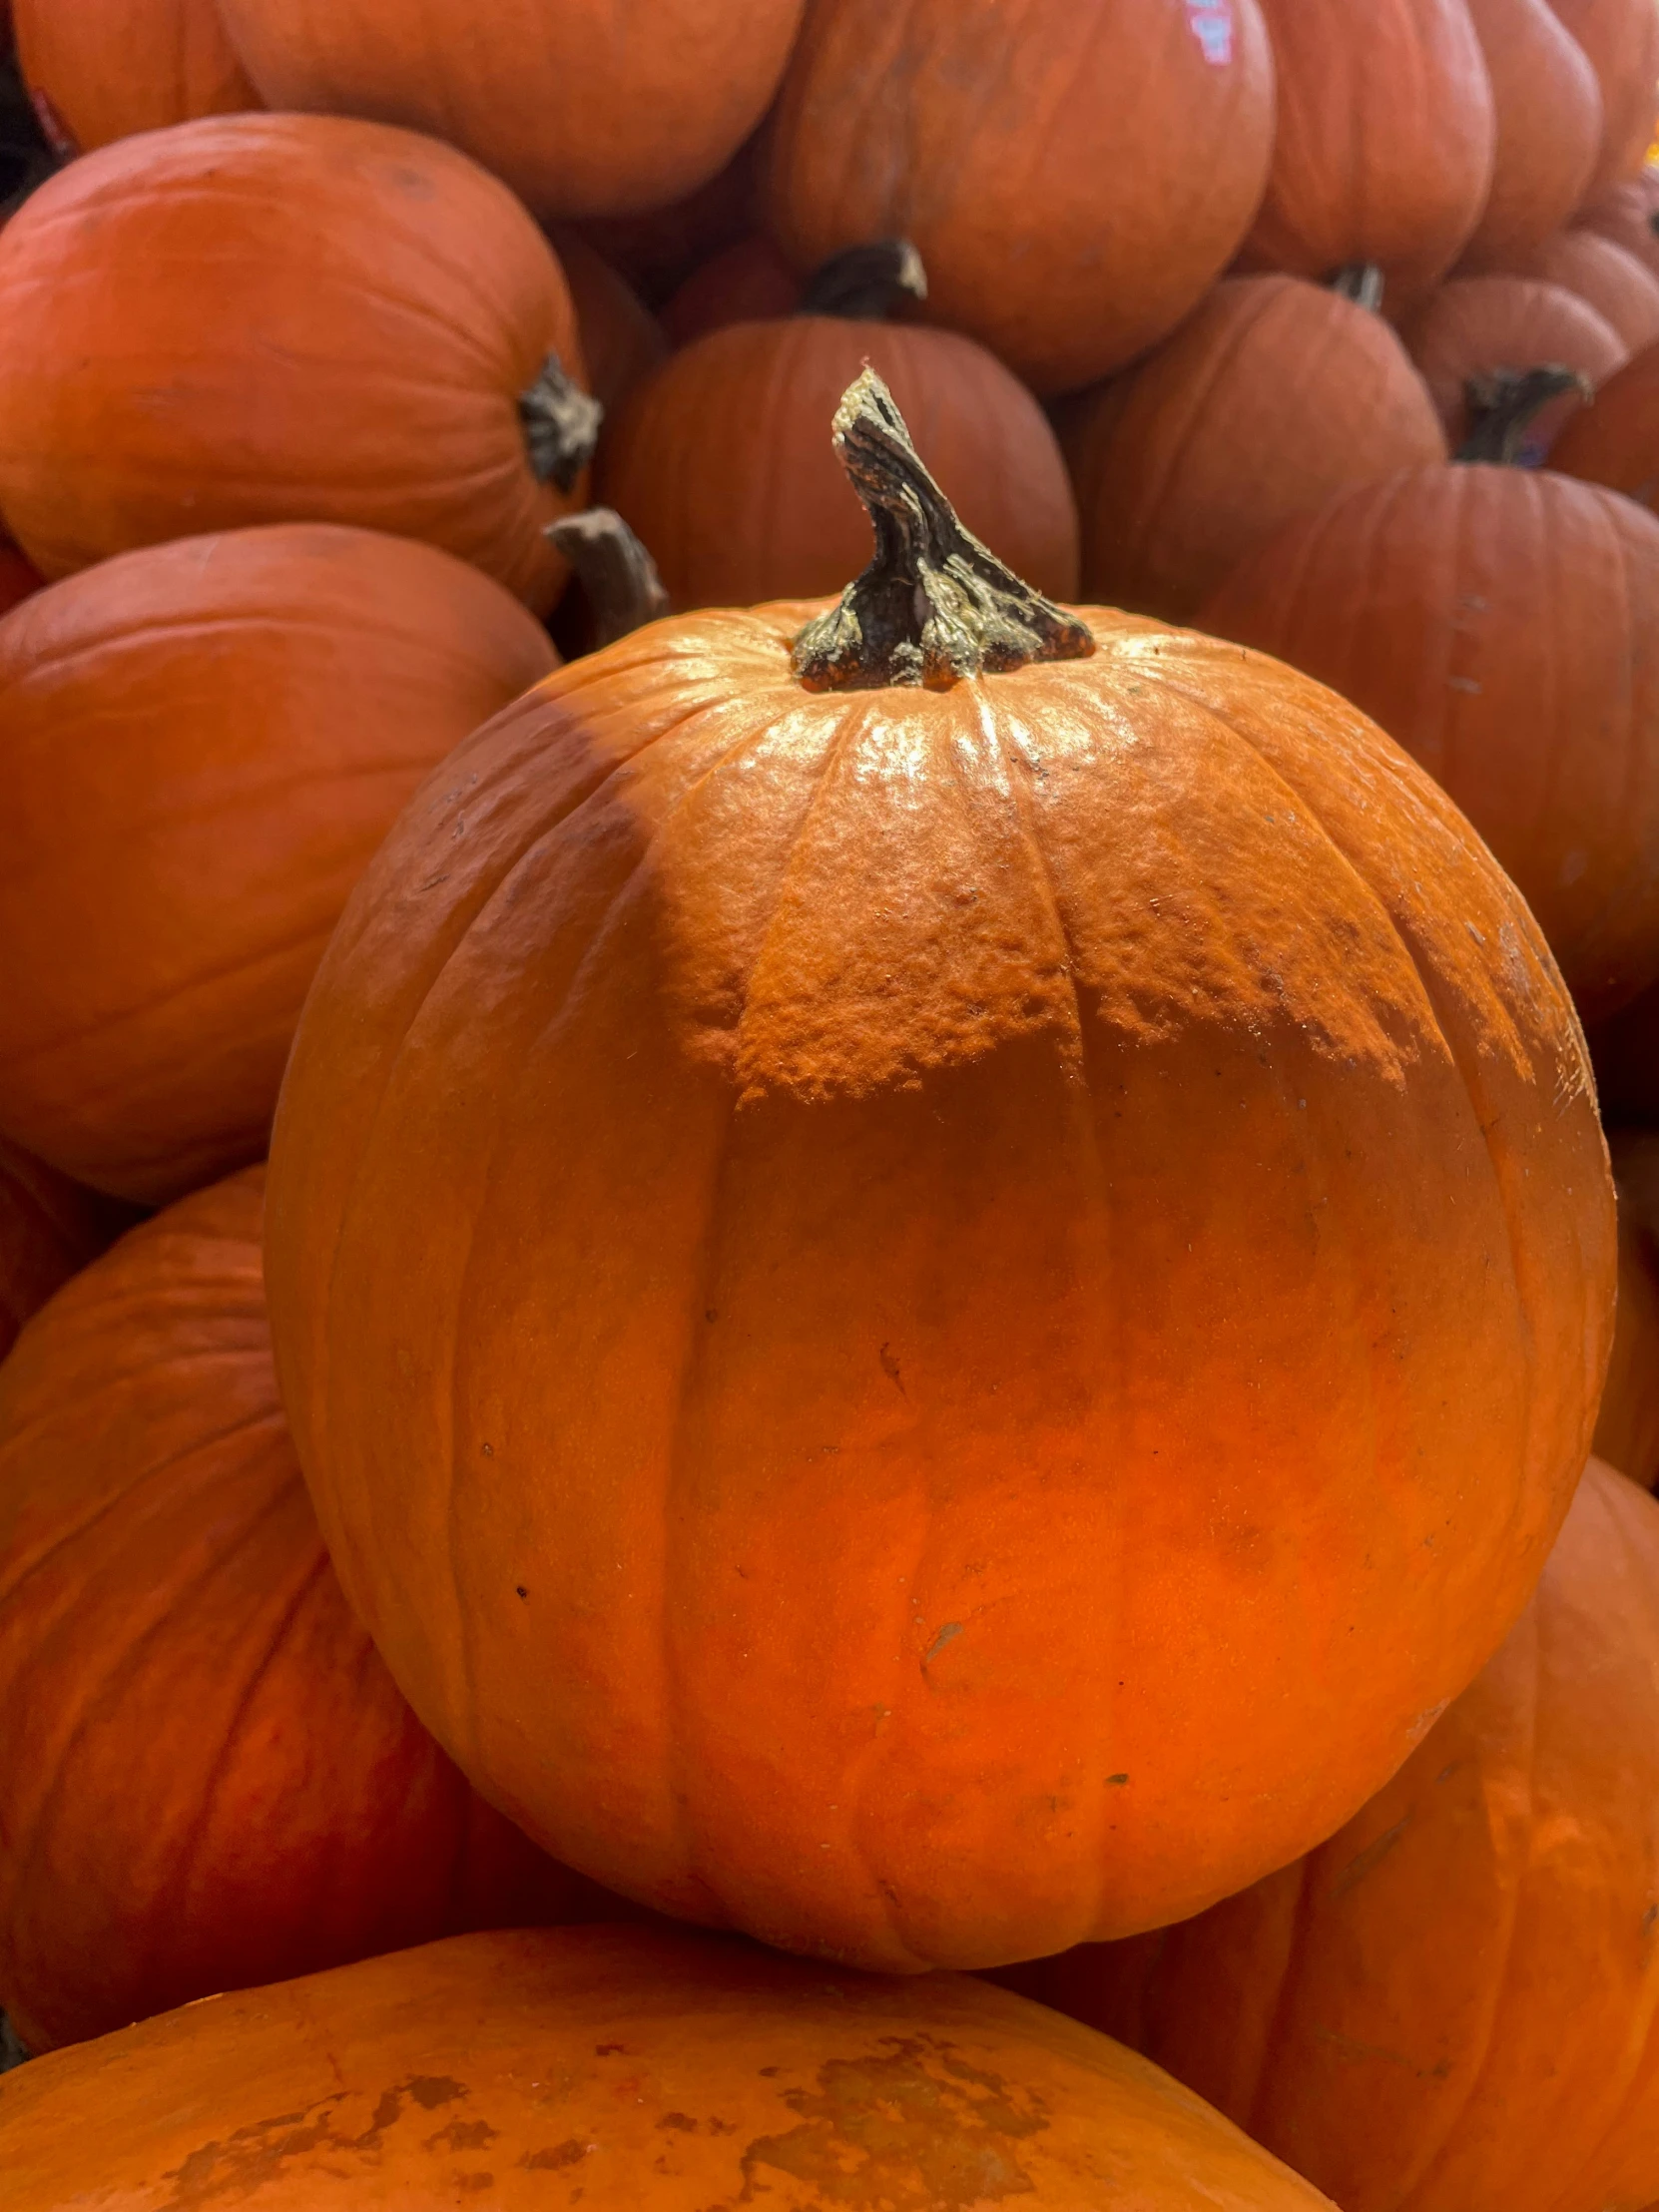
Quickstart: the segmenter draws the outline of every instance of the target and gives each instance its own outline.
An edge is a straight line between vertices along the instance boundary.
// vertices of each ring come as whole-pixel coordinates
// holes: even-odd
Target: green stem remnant
[[[1373,313],[1381,313],[1384,293],[1385,281],[1383,271],[1375,264],[1355,264],[1341,270],[1331,281],[1330,289]]]
[[[867,366],[844,394],[833,419],[832,443],[871,519],[877,544],[873,560],[832,610],[806,626],[795,642],[791,668],[807,690],[818,691],[907,686],[943,690],[968,677],[1012,671],[1031,663],[1089,657],[1096,647],[1088,627],[1021,581],[964,528],[918,456],[886,385]]]
[[[549,526],[547,536],[574,571],[589,608],[590,650],[598,650],[667,613],[670,602],[650,553],[620,515],[610,508],[597,507],[572,515]]]
[[[880,241],[846,250],[823,265],[809,283],[797,312],[808,315],[824,315],[846,319],[887,320],[905,299],[920,302],[927,297],[927,282],[920,256],[910,242],[900,239]]]
[[[536,382],[519,396],[518,409],[533,474],[539,482],[551,482],[562,492],[570,493],[594,456],[604,411],[600,402],[580,388],[564,369],[558,353],[550,353]]]
[[[1468,379],[1463,390],[1471,428],[1454,457],[1459,463],[1488,462],[1504,465],[1523,465],[1527,435],[1542,407],[1569,392],[1577,392],[1586,403],[1593,401],[1593,388],[1581,374],[1560,364],[1546,364],[1523,370],[1502,367]]]

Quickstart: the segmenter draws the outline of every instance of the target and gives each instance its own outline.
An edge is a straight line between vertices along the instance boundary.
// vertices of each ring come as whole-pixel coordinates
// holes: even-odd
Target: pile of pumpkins
[[[0,2192],[8,2207],[510,2207],[1044,2212],[1641,2212],[1659,2202],[1659,4],[1628,0],[12,0],[9,31],[38,122],[0,248]]]

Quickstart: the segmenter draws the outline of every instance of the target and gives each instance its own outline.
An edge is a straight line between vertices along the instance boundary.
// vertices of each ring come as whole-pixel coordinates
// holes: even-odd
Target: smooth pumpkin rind
[[[1544,0],[1465,0],[1487,69],[1493,97],[1496,133],[1492,182],[1478,224],[1463,252],[1463,267],[1472,270],[1500,269],[1542,244],[1568,221],[1584,198],[1601,155],[1603,112],[1599,84],[1586,56]]]
[[[12,0],[19,65],[34,97],[43,98],[78,153],[90,152],[117,139],[204,116],[255,109],[263,105],[233,53],[221,22],[218,0]]]

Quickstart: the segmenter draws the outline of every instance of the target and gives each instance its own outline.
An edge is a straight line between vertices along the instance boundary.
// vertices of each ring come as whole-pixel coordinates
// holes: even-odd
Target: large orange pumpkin
[[[1389,307],[1413,302],[1455,261],[1476,230],[1495,171],[1496,123],[1490,81],[1464,0],[1374,0],[1359,10],[1348,0],[1262,0],[1279,72],[1279,125],[1266,197],[1246,245],[1242,265],[1324,279],[1353,265],[1375,265],[1384,273]]]
[[[652,0],[648,7],[619,7],[606,0],[426,0],[413,16],[400,0],[219,0],[227,23],[253,81],[273,106],[370,116],[451,140],[504,180],[542,217],[600,216],[655,209],[707,182],[758,124],[779,82],[801,15],[803,0]]]
[[[1273,68],[1257,0],[1104,0],[1081,10],[1070,0],[813,0],[772,123],[765,197],[771,229],[803,269],[873,238],[911,238],[929,270],[931,316],[984,342],[1044,393],[1075,389],[1118,367],[1177,326],[1234,255],[1261,198],[1273,137]]]
[[[543,530],[576,501],[593,431],[561,370],[581,369],[574,314],[554,253],[508,193],[458,153],[377,124],[288,115],[205,119],[107,147],[49,181],[0,232],[0,306],[10,338],[0,355],[0,513],[42,572],[54,578],[126,549],[202,531],[294,520],[342,522],[425,539],[482,567],[541,610],[551,605],[565,573]]]
[[[665,620],[569,668],[461,747],[400,820],[342,919],[306,1006],[277,1117],[267,1239],[282,1394],[337,1568],[407,1695],[474,1780],[561,1857],[646,1901],[796,1947],[900,1969],[1038,1954],[1077,1935],[1155,1926],[1286,1859],[1353,1813],[1475,1671],[1523,1605],[1586,1452],[1611,1328],[1612,1196],[1578,1028],[1530,916],[1448,800],[1347,703],[1272,663],[1132,617],[1041,602],[962,531],[868,375],[839,410],[836,437],[877,518],[878,558],[845,599]]]
[[[1595,1453],[1648,1489],[1659,1485],[1659,1134],[1640,1130],[1614,1130],[1609,1139],[1618,1196],[1619,1224],[1619,1288],[1614,1346],[1594,1438]]]
[[[1196,1921],[1134,1941],[1013,1970],[1011,1982],[1145,2050],[1353,2212],[1594,2212],[1649,2203],[1659,2192],[1659,1503],[1593,1460],[1531,1605],[1499,1653],[1366,1810],[1315,1853]]]
[[[1464,264],[1471,269],[1501,269],[1543,244],[1579,208],[1601,153],[1603,111],[1598,82],[1586,56],[1544,0],[1464,0],[1488,70],[1496,127],[1493,179],[1478,223],[1464,250]]]
[[[82,2039],[191,1999],[467,1929],[547,1919],[613,1917],[617,1904],[544,1856],[472,1793],[410,1713],[347,1607],[328,1564],[277,1402],[263,1296],[260,1244],[263,1167],[196,1195],[135,1230],[58,1294],[24,1331],[0,1374],[0,1999],[31,2050]]]
[[[1083,586],[1089,599],[1185,622],[1243,554],[1281,522],[1339,492],[1395,471],[1447,458],[1446,444],[1421,379],[1391,328],[1366,307],[1336,292],[1289,276],[1226,279],[1179,332],[1145,361],[1071,403],[1061,423],[1084,532]]]
[[[1656,83],[1659,79],[1659,13],[1649,0],[1550,0],[1551,7],[1584,51],[1597,75],[1603,99],[1604,119],[1601,156],[1590,187],[1591,195],[1638,173],[1654,135]]]
[[[76,152],[88,152],[119,138],[205,116],[255,109],[262,104],[233,53],[221,20],[218,0],[14,0],[13,13],[19,61],[32,93]]]
[[[930,470],[961,486],[966,524],[1003,559],[1056,597],[1076,596],[1078,565],[1078,515],[1059,446],[1042,410],[1026,388],[987,349],[956,333],[879,318],[901,273],[918,282],[913,257],[895,250],[867,296],[845,312],[821,307],[812,291],[796,316],[720,327],[673,354],[606,429],[597,472],[599,494],[622,514],[652,552],[674,604],[681,609],[830,594],[868,554],[868,522],[824,433],[842,392],[868,361],[890,386]],[[838,267],[863,258],[853,254],[825,272],[829,291]]]
[[[1439,286],[1402,332],[1454,451],[1460,449],[1481,420],[1483,403],[1498,399],[1503,385],[1516,375],[1541,364],[1558,364],[1576,373],[1592,391],[1620,368],[1630,354],[1612,326],[1585,300],[1557,283],[1507,275],[1461,276]],[[1527,424],[1527,443],[1538,459],[1545,455],[1567,420],[1583,403],[1583,390],[1572,390],[1547,404]]]
[[[1524,273],[1568,289],[1589,303],[1618,334],[1628,352],[1634,353],[1659,340],[1659,278],[1619,244],[1591,230],[1573,229],[1558,234],[1525,262]]]
[[[52,1294],[109,1243],[119,1217],[111,1205],[0,1138],[0,1361],[9,1352],[21,1327]]]
[[[1047,2212],[1094,2212],[1107,2201],[1146,2212],[1331,2212],[1317,2193],[1147,2062],[1051,2011],[962,1976],[901,1983],[802,1966],[729,1941],[618,1928],[469,1936],[243,1996],[228,1995],[0,2077],[0,2155],[14,2212],[57,2212],[70,2202],[119,2201],[126,2212],[260,2198],[295,2212],[348,2212],[373,2201],[411,2212],[482,2201],[505,2212],[541,2212],[575,2198],[594,2212],[693,2212],[769,2199],[804,2212],[841,2212],[853,2203],[936,2212],[1024,2201]]]
[[[1461,807],[1531,905],[1587,1021],[1611,1013],[1659,976],[1659,524],[1625,501],[1544,470],[1467,465],[1421,470],[1355,491],[1284,528],[1247,558],[1200,612],[1203,627],[1284,659],[1344,693],[1409,751]]]
[[[156,1203],[263,1154],[289,1039],[315,963],[355,878],[421,777],[463,736],[556,665],[546,633],[491,579],[424,544],[302,523],[183,541],[126,555],[40,593],[0,621],[0,1130],[84,1181],[127,1198]]]
[[[1659,172],[1647,170],[1640,177],[1612,187],[1575,218],[1575,227],[1591,230],[1623,247],[1653,275],[1659,277]]]

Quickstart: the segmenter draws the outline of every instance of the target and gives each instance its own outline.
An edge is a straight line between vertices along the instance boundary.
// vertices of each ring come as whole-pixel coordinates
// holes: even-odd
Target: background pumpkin
[[[1430,780],[1340,699],[1236,648],[1092,609],[1094,641],[963,540],[867,378],[837,418],[878,514],[883,554],[792,674],[791,643],[822,603],[668,619],[562,672],[463,746],[403,815],[342,917],[306,1006],[278,1108],[267,1230],[273,1325],[284,1400],[337,1570],[416,1709],[486,1791],[569,1863],[683,1917],[737,1923],[784,1945],[900,1968],[1040,1953],[1073,1930],[1154,1926],[1347,1818],[1487,1654],[1524,1603],[1586,1452],[1611,1329],[1612,1198],[1577,1025],[1515,891]],[[992,604],[997,672],[971,675],[969,578]],[[907,636],[949,550],[959,622]]]
[[[1649,1490],[1659,1484],[1659,1134],[1636,1130],[1614,1130],[1609,1140],[1619,1204],[1619,1288],[1614,1346],[1594,1440],[1596,1454]]]
[[[1587,1021],[1614,1012],[1659,974],[1659,523],[1630,504],[1547,471],[1464,465],[1418,471],[1347,494],[1315,515],[1292,521],[1246,559],[1201,611],[1201,626],[1282,658],[1341,691],[1410,752],[1461,807],[1529,902]]]
[[[1083,586],[1088,598],[1178,622],[1188,621],[1237,560],[1279,523],[1358,483],[1446,457],[1446,446],[1422,383],[1394,332],[1377,314],[1337,292],[1282,276],[1222,281],[1180,331],[1143,362],[1069,403],[1060,420],[1083,525]]]
[[[1659,494],[1659,346],[1658,342],[1637,353],[1598,390],[1595,408],[1582,410],[1565,428],[1551,452],[1552,466],[1590,483],[1605,486],[1652,510]]]
[[[1458,451],[1477,425],[1478,411],[1469,408],[1469,382],[1490,384],[1495,377],[1545,363],[1558,363],[1578,373],[1593,390],[1621,367],[1630,354],[1617,333],[1587,301],[1557,283],[1506,275],[1462,276],[1439,286],[1401,332],[1431,396],[1453,452]],[[1567,420],[1583,404],[1581,393],[1568,391],[1535,414],[1528,425],[1528,444],[1540,456],[1547,453]]]
[[[1413,303],[1457,258],[1476,231],[1492,180],[1496,142],[1495,110],[1485,64],[1464,0],[1374,0],[1362,14],[1344,0],[1262,0],[1279,75],[1279,124],[1266,196],[1241,256],[1242,265],[1323,280],[1354,265],[1377,265],[1384,274],[1388,309]]]
[[[33,94],[48,100],[54,118],[81,153],[123,137],[204,116],[255,109],[262,104],[229,45],[216,0],[15,0],[13,13],[19,62]]]
[[[665,356],[669,343],[661,324],[623,276],[570,227],[562,227],[554,240],[572,299],[588,385],[607,413],[615,409],[627,395]]]
[[[119,1221],[119,1209],[0,1139],[0,1360],[4,1360],[24,1322],[64,1283],[107,1245]]]
[[[1659,1503],[1592,1460],[1532,1604],[1500,1652],[1364,1812],[1317,1852],[1197,1921],[1129,1943],[1013,1969],[1010,1982],[1141,2047],[1353,2212],[1584,2212],[1649,2202],[1659,2190],[1659,1948],[1651,1938],[1659,1869]]]
[[[504,180],[542,217],[601,216],[653,209],[699,187],[721,169],[759,122],[779,82],[801,15],[802,0],[654,0],[646,7],[617,8],[610,0],[572,0],[554,9],[537,0],[431,0],[414,17],[396,0],[221,0],[227,25],[255,83],[274,107],[364,114],[451,140]]]
[[[1540,246],[1567,222],[1584,198],[1601,153],[1603,110],[1598,82],[1586,56],[1544,0],[1465,0],[1491,84],[1496,129],[1493,174],[1485,206],[1463,253],[1464,266],[1474,270],[1501,269]]]
[[[472,1793],[409,1712],[347,1607],[330,1569],[285,1431],[271,1363],[259,1248],[264,1169],[200,1193],[136,1229],[59,1293],[24,1331],[0,1376],[0,1999],[31,2050],[82,2040],[188,2000],[468,1929],[565,1918],[610,1918],[626,1910],[544,1856]]]
[[[159,2212],[184,2172],[219,2191],[279,2160],[280,2188],[309,2212],[342,2212],[378,2192],[406,2205],[464,2201],[482,2191],[505,2212],[540,2212],[573,2175],[589,2204],[680,2212],[781,2188],[799,2212],[828,2212],[848,2202],[848,2176],[882,2203],[964,2201],[962,2191],[1030,2198],[1049,2212],[1083,2212],[1106,2186],[1145,2212],[1183,2212],[1197,2197],[1218,2212],[1323,2212],[1319,2195],[1145,2062],[1044,2009],[963,1977],[896,1984],[797,1965],[736,1944],[628,1930],[593,1929],[466,1936],[245,1997],[226,1996],[0,2078],[0,2145],[18,2212],[53,2212],[72,2197],[114,2187],[134,2212]]]
[[[1659,16],[1648,0],[1549,0],[1554,11],[1584,51],[1599,79],[1604,111],[1602,151],[1590,188],[1591,196],[1638,172],[1654,134],[1656,82],[1659,78]]]
[[[13,338],[0,354],[0,510],[24,551],[51,578],[136,546],[207,530],[294,520],[345,522],[424,539],[480,566],[539,609],[550,607],[565,574],[543,527],[578,502],[579,472],[561,490],[548,457],[533,458],[520,408],[551,354],[580,376],[574,313],[554,253],[507,192],[462,157],[436,144],[373,124],[289,115],[250,115],[201,121],[105,148],[50,180],[0,233],[0,304]]]
[[[1574,292],[1592,306],[1617,333],[1628,351],[1634,353],[1659,340],[1659,279],[1621,246],[1595,232],[1577,228],[1559,233],[1527,261],[1526,273]]]
[[[782,318],[799,310],[807,286],[771,239],[760,233],[732,244],[693,271],[665,301],[662,323],[673,345],[682,346],[713,329],[739,321]]]
[[[1260,198],[1273,140],[1273,69],[1257,0],[1230,0],[1226,12],[1190,10],[1182,0],[1109,0],[1083,11],[1067,0],[814,0],[787,73],[771,130],[763,190],[769,229],[803,270],[873,238],[911,239],[929,271],[928,317],[981,340],[1044,394],[1074,389],[1116,368],[1173,329],[1232,258]],[[1112,160],[1099,159],[1101,116],[1111,116]]]
[[[1659,1122],[1659,986],[1654,986],[1613,1018],[1590,1029],[1590,1042],[1602,1109],[1609,1119],[1626,1118],[1639,1122]]]
[[[1576,225],[1610,239],[1643,264],[1650,274],[1659,278],[1659,238],[1653,226],[1659,211],[1659,173],[1646,171],[1639,177],[1614,186],[1584,209],[1575,219]]]
[[[418,781],[458,740],[555,665],[546,633],[497,584],[416,542],[318,525],[286,525],[148,548],[45,590],[0,622],[0,1130],[98,1188],[154,1204],[263,1154],[288,1042],[316,960],[356,876]]]

